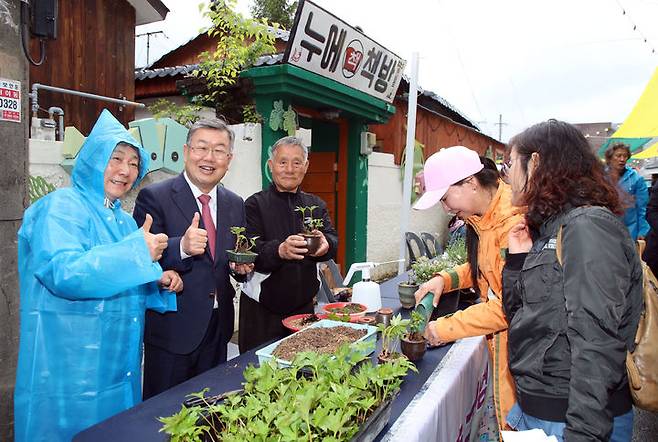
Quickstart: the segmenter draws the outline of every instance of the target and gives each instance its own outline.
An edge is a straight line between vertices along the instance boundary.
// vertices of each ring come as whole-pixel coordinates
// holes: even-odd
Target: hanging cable
[[[35,66],[41,66],[45,60],[45,38],[39,38],[40,53],[40,57],[39,61],[35,61],[31,56],[29,52],[29,33],[30,11],[30,7],[29,0],[21,0],[21,40],[23,52],[30,63]]]

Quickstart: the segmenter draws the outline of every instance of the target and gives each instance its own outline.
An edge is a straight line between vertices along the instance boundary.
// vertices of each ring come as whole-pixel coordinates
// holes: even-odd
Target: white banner
[[[439,365],[384,437],[383,441],[423,442],[427,441],[452,442],[463,442],[477,439],[477,433],[485,406],[488,382],[488,351],[484,337],[473,337],[459,340],[450,349]]]
[[[404,60],[336,17],[309,1],[300,0],[294,24],[284,58],[284,62],[294,65],[341,83],[375,97],[391,103],[395,97],[406,64]]]

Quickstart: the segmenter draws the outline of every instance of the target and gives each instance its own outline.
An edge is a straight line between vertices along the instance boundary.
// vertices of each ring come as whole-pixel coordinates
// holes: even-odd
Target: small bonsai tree
[[[315,205],[310,206],[297,206],[294,210],[301,213],[302,218],[302,222],[304,231],[303,233],[308,235],[312,235],[314,230],[318,230],[324,227],[323,220],[322,218],[313,218],[313,210],[319,207]],[[308,216],[305,214],[308,210]]]
[[[236,236],[234,251],[237,253],[254,253],[251,251],[255,246],[255,240],[258,238],[256,237],[249,238],[243,234],[246,230],[245,227],[238,226],[234,226],[230,228],[230,232]]]
[[[397,351],[399,340],[405,333],[410,320],[401,318],[403,317],[399,314],[392,317],[389,325],[385,326],[384,324],[378,324],[378,330],[382,335],[382,350],[380,356],[384,359],[396,359],[401,354]]]
[[[410,341],[416,342],[424,340],[421,330],[424,320],[423,316],[415,310],[412,311],[410,320],[407,329],[407,333],[405,334],[405,338]]]

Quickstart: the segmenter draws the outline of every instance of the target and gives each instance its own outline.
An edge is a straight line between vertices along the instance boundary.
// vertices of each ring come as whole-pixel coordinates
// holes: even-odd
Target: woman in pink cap
[[[439,345],[467,337],[486,335],[492,370],[492,383],[496,414],[500,431],[507,428],[505,417],[515,402],[513,379],[508,369],[507,344],[507,324],[502,305],[502,271],[509,230],[523,219],[522,210],[511,205],[511,187],[502,181],[496,165],[489,159],[481,157],[474,151],[462,146],[455,146],[438,151],[427,159],[424,169],[426,191],[414,206],[415,209],[427,209],[440,202],[445,211],[456,215],[467,223],[466,239],[468,256],[467,263],[440,273],[420,287],[415,295],[418,302],[429,293],[433,293],[435,307],[443,293],[455,290],[473,288],[479,295],[481,302],[458,312],[428,323],[425,334],[431,345]]]

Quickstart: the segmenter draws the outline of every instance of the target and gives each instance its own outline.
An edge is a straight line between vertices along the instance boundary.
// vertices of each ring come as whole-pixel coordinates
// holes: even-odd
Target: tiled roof
[[[186,75],[190,74],[199,67],[199,64],[186,64],[188,65],[151,69],[135,69],[135,80],[142,80],[153,78],[170,76],[173,77],[180,75]],[[253,66],[273,65],[281,62],[283,58],[283,53],[261,56],[254,62]]]
[[[186,65],[153,69],[139,69],[135,70],[135,79],[140,80],[151,79],[151,78],[171,76],[172,77],[183,74],[184,75],[191,74],[194,70],[198,68],[199,64],[190,64]]]

